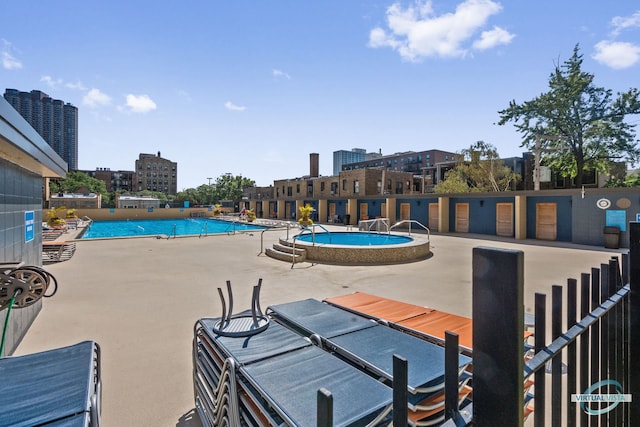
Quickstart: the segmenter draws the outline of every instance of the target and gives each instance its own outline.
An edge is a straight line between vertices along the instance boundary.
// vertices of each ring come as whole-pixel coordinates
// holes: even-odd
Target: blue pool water
[[[81,237],[83,239],[119,237],[151,236],[162,235],[173,236],[175,227],[175,235],[179,236],[229,233],[235,231],[263,230],[266,227],[243,223],[236,223],[213,219],[189,219],[129,220],[120,220],[94,221]]]
[[[296,236],[296,241],[312,242],[312,240],[319,244],[331,244],[342,245],[365,246],[384,245],[401,244],[413,241],[412,237],[394,235],[363,232],[323,232],[319,233],[315,233],[315,241],[311,233]]]

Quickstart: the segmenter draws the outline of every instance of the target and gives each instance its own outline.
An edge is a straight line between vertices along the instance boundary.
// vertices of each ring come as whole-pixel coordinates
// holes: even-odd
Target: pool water
[[[296,241],[310,242],[315,241],[316,244],[353,245],[354,246],[371,246],[384,245],[403,244],[413,241],[412,237],[387,234],[363,232],[338,232],[334,233],[328,232],[323,232],[319,233],[315,233],[315,238],[309,233],[296,236]]]
[[[135,237],[163,235],[170,236],[174,236],[174,225],[175,227],[175,236],[182,236],[208,234],[220,234],[238,231],[262,230],[266,227],[244,223],[232,222],[213,219],[197,219],[188,218],[184,219],[131,220],[118,220],[94,221],[82,236],[82,239],[119,237]]]

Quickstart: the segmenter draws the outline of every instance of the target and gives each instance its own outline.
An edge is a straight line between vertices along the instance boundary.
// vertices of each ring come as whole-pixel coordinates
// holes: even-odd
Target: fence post
[[[320,388],[317,392],[317,427],[333,427],[333,396],[328,390],[324,388]]]
[[[492,426],[523,426],[524,391],[523,386],[524,364],[524,347],[523,343],[524,329],[524,255],[522,251],[481,247],[475,247],[473,251],[473,360],[474,371],[473,422],[475,427]]]
[[[399,427],[407,427],[408,423],[408,363],[407,359],[394,353],[393,358],[393,379],[392,383],[393,391],[393,425]]]
[[[630,305],[629,309],[630,317],[630,326],[629,337],[637,337],[640,332],[640,222],[630,222],[629,263]],[[629,425],[640,425],[640,369],[629,369],[630,373],[630,389],[628,393],[632,394],[632,398]],[[629,353],[632,358],[637,358],[640,354],[640,340],[631,338],[630,341],[630,348]]]

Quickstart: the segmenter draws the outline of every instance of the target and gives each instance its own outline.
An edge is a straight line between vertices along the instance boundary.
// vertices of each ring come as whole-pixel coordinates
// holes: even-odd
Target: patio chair
[[[0,358],[0,425],[5,426],[54,426],[83,426],[100,427],[101,385],[100,362],[100,347],[95,341],[86,341],[70,346],[22,356]]]
[[[391,409],[392,393],[390,388],[334,356],[311,344],[309,340],[278,324],[272,322],[269,328],[249,337],[225,336],[216,333],[215,328],[221,319],[204,319],[196,322],[194,344],[194,379],[196,391],[196,406],[205,425],[220,425],[210,421],[221,412],[219,402],[230,402],[229,407],[235,406],[243,422],[249,425],[272,425],[315,426],[317,411],[317,390],[322,387],[330,390],[334,397],[334,425],[340,426],[376,424],[387,416]],[[211,390],[220,390],[220,381],[227,381],[224,364],[235,366],[237,391],[235,395],[222,398],[218,395],[214,396]],[[233,393],[232,388],[223,386],[223,393]]]
[[[75,252],[76,248],[76,242],[48,241],[42,241],[42,254],[43,262],[58,262],[67,260],[71,259]]]
[[[444,409],[443,398],[438,403],[428,400],[434,396],[442,394],[444,386],[444,348],[432,343],[373,322],[349,312],[312,299],[268,307],[267,312],[271,314],[274,320],[302,332],[322,343],[322,347],[356,366],[363,367],[372,377],[381,378],[388,384],[393,383],[393,356],[397,354],[405,358],[409,365],[408,376],[409,410],[415,412],[430,411],[438,408],[441,413]],[[462,354],[459,358],[459,389],[462,390],[471,377],[464,372],[472,360]]]

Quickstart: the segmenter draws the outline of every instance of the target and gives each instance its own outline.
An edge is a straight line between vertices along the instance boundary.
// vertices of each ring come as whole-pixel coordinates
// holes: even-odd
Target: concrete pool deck
[[[77,242],[77,250],[71,260],[45,266],[59,281],[59,290],[55,296],[44,300],[43,309],[14,354],[21,355],[69,345],[85,340],[96,340],[102,348],[102,420],[104,426],[201,426],[194,408],[191,349],[194,322],[201,317],[218,317],[222,309],[216,290],[230,280],[234,290],[234,312],[249,308],[252,287],[262,277],[261,307],[313,297],[319,299],[360,291],[471,317],[472,248],[479,246],[518,249],[524,251],[525,269],[525,311],[533,312],[534,291],[550,294],[552,284],[565,284],[567,279],[605,263],[619,251],[595,247],[535,241],[490,240],[485,236],[451,235],[431,235],[432,255],[429,259],[406,264],[375,266],[344,266],[302,263],[291,269],[291,264],[260,255],[261,232],[249,234],[210,236],[205,238],[84,240]],[[264,248],[271,247],[285,231],[264,232]]]

